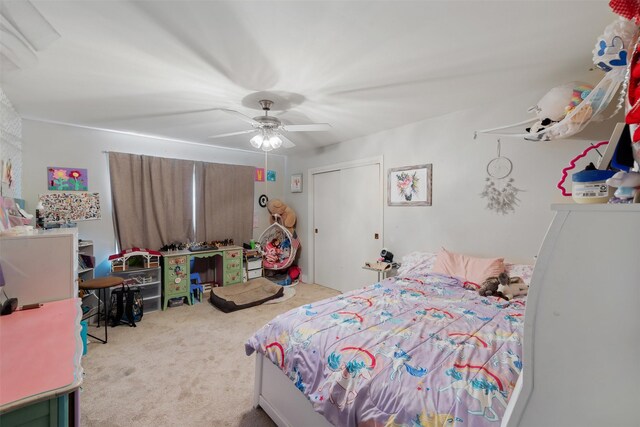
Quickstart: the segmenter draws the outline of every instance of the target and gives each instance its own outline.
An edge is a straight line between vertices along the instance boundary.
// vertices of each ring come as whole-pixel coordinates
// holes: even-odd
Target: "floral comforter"
[[[400,278],[391,278],[367,287],[295,309],[277,317],[258,331],[246,344],[247,355],[257,351],[266,356],[284,372],[310,401],[315,409],[336,426],[362,427],[385,426],[495,426],[499,424],[522,367],[521,356],[525,299],[508,301],[482,297],[475,291],[465,289],[457,279],[435,275],[422,275]]]

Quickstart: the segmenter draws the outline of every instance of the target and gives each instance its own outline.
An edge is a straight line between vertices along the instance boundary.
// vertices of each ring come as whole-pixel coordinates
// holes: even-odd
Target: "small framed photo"
[[[302,179],[303,175],[301,174],[293,174],[291,177],[291,192],[294,193],[300,193],[303,191],[302,188]]]
[[[388,170],[387,186],[388,206],[432,206],[432,164],[424,164],[422,165],[411,166],[396,168],[392,168]]]

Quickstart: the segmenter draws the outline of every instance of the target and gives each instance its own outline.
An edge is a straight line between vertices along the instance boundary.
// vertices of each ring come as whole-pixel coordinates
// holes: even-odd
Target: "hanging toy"
[[[514,212],[519,201],[517,194],[522,191],[513,185],[514,179],[508,178],[511,173],[513,168],[513,164],[509,158],[502,156],[500,152],[501,146],[499,138],[498,140],[497,157],[493,159],[488,163],[486,168],[488,176],[486,179],[486,184],[483,191],[480,196],[487,199],[487,209],[494,211],[503,215]]]
[[[606,27],[603,34],[598,38],[592,52],[594,65],[605,72],[604,77],[595,87],[586,83],[578,82],[571,82],[553,88],[546,93],[534,107],[528,110],[537,116],[522,122],[495,128],[476,131],[476,135],[480,133],[516,137],[531,141],[549,141],[569,137],[581,131],[591,122],[605,120],[615,115],[624,105],[629,60],[635,50],[633,47],[637,40],[638,25],[634,22],[619,18]],[[605,110],[618,93],[619,95],[615,110],[610,114]],[[521,128],[516,131],[507,131],[532,122],[524,134]],[[628,102],[634,106],[635,97]],[[633,82],[629,85],[631,92]]]

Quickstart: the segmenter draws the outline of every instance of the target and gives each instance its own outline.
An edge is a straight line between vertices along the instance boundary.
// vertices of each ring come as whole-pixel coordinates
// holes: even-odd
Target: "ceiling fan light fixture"
[[[269,138],[269,144],[275,149],[276,149],[280,148],[282,144],[282,140],[276,135],[274,135]]]
[[[262,134],[258,134],[251,138],[250,141],[251,145],[257,149],[260,149],[265,141],[265,139],[263,135]]]

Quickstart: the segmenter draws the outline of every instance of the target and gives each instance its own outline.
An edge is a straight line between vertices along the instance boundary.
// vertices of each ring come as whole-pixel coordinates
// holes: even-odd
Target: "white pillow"
[[[430,273],[436,260],[437,253],[427,252],[421,252],[415,251],[402,257],[401,264],[398,270],[398,276],[418,275],[422,275]]]

